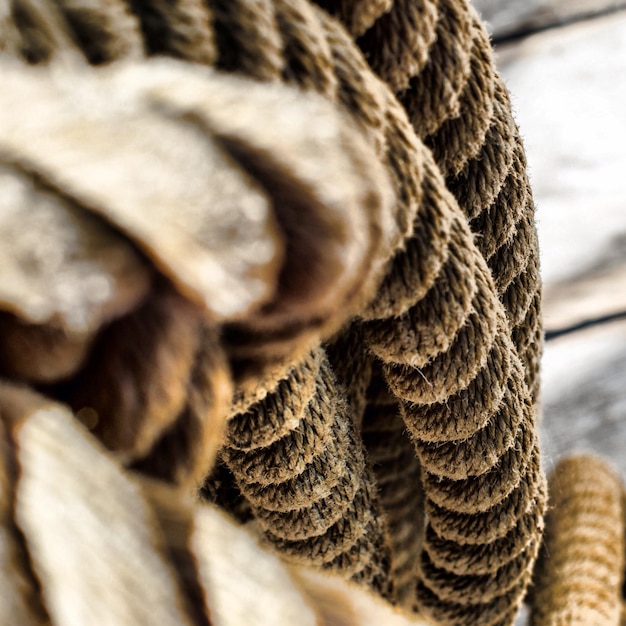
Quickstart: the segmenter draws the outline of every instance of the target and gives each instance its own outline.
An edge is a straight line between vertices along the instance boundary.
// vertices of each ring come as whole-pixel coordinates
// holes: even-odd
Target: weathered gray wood
[[[547,288],[544,295],[544,321],[547,329],[556,329],[573,326],[583,321],[626,311],[626,260],[622,259],[614,266],[590,272],[574,280],[561,282]]]
[[[592,278],[594,273],[626,262],[626,148],[626,16],[625,12],[544,32],[498,49],[498,63],[512,95],[512,101],[526,146],[530,173],[538,209],[537,217],[542,253],[542,270],[547,288],[565,281]],[[607,297],[616,297],[616,286],[606,291]]]
[[[583,450],[595,452],[609,458],[620,470],[626,478],[626,322],[620,322],[586,331],[547,344],[544,362],[544,391],[543,444],[547,469],[561,456],[574,450]]]
[[[505,37],[517,32],[544,28],[551,25],[556,25],[585,16],[589,16],[622,7],[626,9],[626,3],[622,0],[474,0],[475,5],[483,18],[489,23],[490,31],[495,38]]]

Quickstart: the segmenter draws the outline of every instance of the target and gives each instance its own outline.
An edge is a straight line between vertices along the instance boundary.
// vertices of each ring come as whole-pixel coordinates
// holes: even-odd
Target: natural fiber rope
[[[489,263],[500,296],[507,312],[514,342],[524,365],[526,381],[536,403],[538,395],[538,364],[541,352],[540,308],[540,291],[537,241],[534,226],[534,206],[525,168],[524,151],[513,119],[507,91],[496,73],[485,28],[467,2],[455,0],[425,0],[419,3],[397,0],[389,11],[380,17],[358,40],[372,67],[398,94],[406,108],[417,133],[431,148],[450,188],[471,221],[472,230],[478,235],[477,245]],[[335,9],[336,13],[350,25],[351,8],[344,5]]]
[[[481,258],[474,259],[479,281],[466,287],[463,281],[472,266],[465,255],[471,240],[466,225],[456,219],[452,226],[448,265],[428,293],[401,317],[388,318],[383,322],[370,322],[367,336],[370,347],[385,364],[385,374],[392,391],[401,399],[406,426],[412,433],[423,469],[426,500],[444,511],[445,530],[437,529],[430,518],[426,532],[418,601],[421,609],[439,621],[494,623],[511,618],[513,608],[521,602],[538,546],[544,496],[539,467],[533,410],[523,378],[523,371],[509,339],[506,320],[492,299],[493,288],[488,271]],[[479,520],[484,513],[501,504],[512,493],[525,500],[515,503],[518,512],[506,518],[499,538],[486,537],[471,522],[460,527],[458,514]],[[536,491],[529,493],[520,487],[522,478],[539,485]],[[412,339],[418,350],[409,351],[407,343]],[[423,311],[433,313],[422,326]],[[444,539],[444,533],[457,535],[454,539]],[[444,306],[439,293],[448,294]],[[495,589],[492,581],[498,579],[499,588]],[[450,302],[449,294],[454,294],[456,301]]]
[[[424,506],[419,463],[412,445],[405,433],[406,427],[398,412],[396,402],[385,405],[369,404],[363,425],[363,439],[373,467],[380,494],[381,506],[386,515],[391,543],[391,576],[395,586],[395,601],[410,610],[416,610],[416,579],[423,540],[423,516]]]
[[[497,289],[507,309],[513,339],[523,363],[525,378],[536,402],[538,391],[537,371],[541,345],[537,261],[538,255],[533,220],[533,207],[527,180],[524,174],[525,165],[521,143],[511,143],[511,132],[517,134],[511,115],[506,91],[495,75],[487,38],[483,28],[469,7],[462,2],[426,2],[417,4],[398,1],[365,34],[359,33],[358,41],[373,68],[400,94],[417,132],[433,150],[437,161],[465,210],[478,237],[477,245],[489,263]],[[428,459],[437,458],[440,464],[459,458],[460,445],[451,445],[449,456],[434,442]],[[431,318],[424,318],[424,337],[438,317],[435,313]],[[473,448],[462,455],[465,461],[479,450]],[[335,11],[344,18],[349,11],[343,6]],[[502,446],[510,445],[510,433],[502,439]],[[418,446],[421,459],[425,453],[423,446]],[[497,445],[492,453],[499,454]]]
[[[441,507],[448,533],[464,539],[444,539],[431,524],[427,527],[420,604],[430,613],[445,620],[462,621],[472,618],[487,624],[509,618],[522,596],[541,523],[541,487],[531,495],[516,489],[523,475],[538,484],[533,419],[520,365],[509,341],[509,327],[496,301],[489,271],[477,254],[469,232],[427,151],[413,136],[398,105],[371,75],[347,38],[333,22],[301,2],[302,24],[319,24],[326,40],[337,84],[338,99],[371,133],[388,166],[399,202],[395,220],[402,235],[413,230],[414,236],[395,258],[374,304],[366,313],[367,319],[387,318],[383,328],[376,321],[369,325],[368,341],[373,351],[387,363],[386,375],[396,395],[404,400],[405,419],[414,436],[425,444],[460,441],[477,433],[466,446],[468,460],[486,455],[484,463],[465,466],[465,460],[445,472],[421,444],[417,446],[423,466],[427,503]],[[285,32],[286,42],[294,39],[288,27],[291,13],[280,3],[226,3],[212,6],[218,51],[216,64],[222,69],[239,71],[265,80],[304,75],[313,55],[301,52],[282,65],[280,42],[273,25]],[[492,543],[476,530],[484,513],[517,492],[524,501],[514,503],[522,515],[505,519],[505,534]],[[471,179],[468,188],[478,192],[471,215],[479,215],[481,203],[492,201],[506,169],[495,167]],[[492,426],[506,435],[494,449],[482,429]],[[522,309],[509,288],[502,299],[517,316]],[[487,575],[500,574],[504,593],[496,594]],[[428,310],[440,310],[444,316],[431,327],[420,319],[432,321]],[[469,515],[475,527],[463,537],[462,515]],[[526,284],[525,298],[533,289],[524,274],[512,282]],[[320,72],[324,91],[333,87],[327,73]],[[301,39],[282,49],[296,51],[304,44]],[[497,409],[508,388],[510,400]],[[151,23],[141,14],[144,33]],[[317,49],[325,50],[322,39]],[[394,337],[385,337],[392,328]]]
[[[376,145],[387,146],[388,153],[395,159],[390,164],[393,179],[400,188],[398,196],[407,199],[408,206],[399,205],[398,214],[401,220],[401,228],[405,231],[409,223],[406,215],[415,210],[410,190],[402,191],[407,185],[406,160],[401,159],[398,148],[397,129],[393,127],[384,133],[389,137],[383,136],[384,123],[378,116],[380,96],[375,82],[362,82],[367,76],[365,70],[355,75],[354,66],[348,67],[344,58],[339,53],[345,43],[341,40],[336,42],[332,39],[333,33],[327,34],[330,46],[324,40],[324,27],[328,28],[305,3],[278,4],[278,23],[285,32],[286,54],[293,50],[294,60],[289,63],[290,72],[286,77],[300,79],[304,86],[312,86],[326,95],[337,96],[347,107],[373,131]],[[360,562],[356,574],[352,573],[354,556],[339,561],[335,567],[340,566],[348,575],[364,577],[358,570],[367,567],[365,581],[383,590],[387,587],[384,553],[382,563],[379,555],[373,556],[380,550],[381,530],[369,530],[361,519],[372,515],[372,504],[359,504],[348,517],[347,522],[356,514],[353,524],[363,526],[370,538],[353,553]],[[311,83],[310,71],[305,72],[313,60],[318,56],[307,51],[306,57],[302,52],[303,45],[313,46],[315,50],[321,50],[327,63],[326,67],[314,68],[313,75],[315,82]],[[307,542],[303,540],[296,549],[304,555],[303,549],[309,550],[309,559],[315,556],[316,544],[325,544],[315,537]],[[335,508],[333,515],[346,515],[345,506],[333,504]],[[335,64],[334,72],[339,80],[330,78],[331,62]],[[279,547],[289,550],[290,546],[280,542]],[[299,24],[297,29],[289,25],[295,21]],[[366,70],[364,64],[360,62],[361,69]],[[365,492],[370,500],[373,494]],[[345,531],[348,541],[351,534]],[[384,576],[380,574],[381,562]],[[278,529],[269,536],[278,534]],[[289,42],[297,36],[299,40]],[[279,524],[275,515],[275,526]],[[310,30],[312,35],[305,38]],[[373,566],[369,563],[374,557]],[[309,533],[315,532],[312,528]]]
[[[321,576],[302,568],[288,568],[263,548],[250,533],[235,524],[215,508],[192,503],[189,497],[168,485],[125,470],[66,409],[18,385],[0,381],[0,436],[3,452],[0,462],[0,596],[0,622],[32,626],[77,626],[94,623],[129,625],[154,622],[164,626],[263,626],[269,622],[275,626],[329,626],[338,624],[408,626],[423,626],[422,622],[410,620],[392,611],[389,606],[332,576]]]
[[[419,555],[422,547],[424,506],[419,463],[413,446],[406,435],[406,427],[399,414],[397,402],[387,391],[380,367],[376,366],[372,369],[372,356],[366,352],[361,324],[353,324],[328,347],[330,360],[339,382],[346,388],[351,407],[370,461],[380,496],[380,505],[386,518],[391,550],[391,577],[394,587],[393,600],[410,611],[416,610],[415,585]]]
[[[339,392],[324,352],[320,349],[294,368],[265,399],[229,421],[223,455],[243,494],[251,504],[255,518],[271,541],[290,561],[313,564],[340,572],[388,596],[389,577],[383,524],[375,508],[374,485],[369,475],[348,407]]]
[[[128,453],[138,467],[172,477],[185,475],[192,457],[205,458],[201,437],[192,436],[197,425],[194,408],[184,408],[185,397],[195,394],[200,402],[207,402],[207,383],[220,386],[220,368],[208,369],[221,347],[198,343],[203,327],[193,307],[184,299],[166,288],[163,293],[156,293],[142,308],[112,325],[100,338],[86,369],[56,392],[79,410],[85,405],[100,417],[96,431],[110,448]],[[293,250],[288,251],[288,258],[300,257],[307,265],[308,277],[304,277],[301,261],[298,278],[294,262],[282,273],[283,289],[276,297],[276,311],[266,308],[249,324],[262,329],[270,324],[276,325],[282,310],[300,313],[302,323],[277,340],[270,335],[261,340],[253,334],[248,342],[242,342],[239,334],[239,350],[287,345],[294,352],[296,339],[311,341],[311,325],[315,331],[346,314],[341,306],[335,311],[337,289],[332,303],[315,304],[310,291],[324,295],[324,284],[307,288],[306,281],[312,280],[308,264],[320,253],[315,273],[331,284],[346,270],[346,254],[354,276],[345,282],[346,299],[358,299],[360,287],[369,274],[367,266],[385,232],[379,223],[382,196],[370,185],[373,164],[363,160],[365,153],[356,136],[346,136],[347,128],[341,127],[342,141],[351,146],[357,171],[348,172],[354,179],[353,215],[358,219],[350,225],[343,214],[331,220],[325,216],[324,196],[332,182],[321,183],[314,188],[319,197],[306,207],[312,192],[300,181],[312,172],[296,168],[306,163],[306,158],[281,172],[281,184],[270,186],[279,173],[269,168],[281,152],[276,152],[264,161],[265,170],[259,172],[254,160],[254,149],[262,152],[264,137],[257,138],[262,148],[249,149],[255,140],[237,138],[236,132],[223,128],[215,132],[241,165],[246,166],[277,196],[275,202],[281,211],[280,224],[286,228],[301,216],[288,214],[286,200],[297,197],[298,207],[309,212],[305,217],[318,239],[307,246],[297,242],[309,236],[308,232],[289,234]],[[165,450],[176,451],[182,468],[166,467]],[[362,233],[364,219],[358,217],[356,207],[370,206],[368,232]],[[158,458],[141,460],[164,430],[167,440],[155,446],[154,453]],[[310,152],[330,164],[329,147]],[[351,211],[348,196],[339,203],[342,211]],[[200,372],[193,372],[195,354],[199,349]],[[188,453],[180,446],[183,440],[197,449]],[[348,191],[351,178],[340,182]],[[285,142],[287,147],[297,138],[289,136]],[[345,251],[353,240],[355,251]],[[300,306],[301,298],[306,298],[307,307]],[[330,198],[339,198],[335,187]],[[313,317],[313,324],[306,324],[307,317]],[[321,172],[314,169],[313,176],[320,176]],[[245,124],[240,115],[238,124]],[[153,351],[153,358],[145,359]],[[231,344],[231,355],[236,354]],[[332,175],[340,176],[338,169]]]
[[[367,393],[372,375],[372,358],[365,348],[361,327],[357,325],[351,325],[346,329],[342,330],[338,335],[335,340],[326,345],[326,352],[337,381],[345,390],[352,415],[358,430],[362,430],[364,414],[367,403]]]
[[[623,492],[622,483],[612,468],[599,458],[587,456],[573,456],[559,462],[550,477],[550,507],[546,520],[546,530],[544,542],[534,577],[534,587],[530,623],[537,626],[578,625],[617,626],[620,622],[625,562]]]

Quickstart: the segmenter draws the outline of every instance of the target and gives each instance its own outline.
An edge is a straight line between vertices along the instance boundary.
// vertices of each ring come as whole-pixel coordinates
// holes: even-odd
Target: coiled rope
[[[297,622],[308,626],[345,624],[407,626],[423,626],[423,622],[407,619],[374,597],[336,577],[322,576],[305,568],[288,568],[260,545],[253,535],[235,524],[216,508],[191,502],[190,496],[164,483],[124,471],[118,460],[81,426],[68,409],[19,385],[0,384],[0,437],[3,452],[0,465],[0,624],[77,626],[90,623],[129,625],[154,622],[164,626],[238,626],[242,624],[288,626]]]
[[[320,93],[348,114],[366,135],[390,179],[396,202],[388,213],[366,211],[359,232],[370,233],[370,248],[361,248],[360,259],[373,258],[365,281],[332,285],[344,298],[336,317],[324,306],[302,320],[288,302],[304,273],[295,272],[299,229],[290,227],[289,213],[277,216],[287,240],[285,272],[295,271],[290,280],[279,273],[276,306],[259,307],[258,314],[223,324],[222,344],[235,377],[237,415],[230,418],[222,455],[270,541],[288,557],[327,565],[412,605],[411,587],[416,588],[418,608],[437,620],[454,623],[509,623],[522,600],[538,547],[545,498],[534,425],[539,291],[531,200],[524,172],[523,153],[511,118],[506,92],[494,76],[484,32],[464,2],[423,3],[411,8],[399,2],[341,3],[336,8],[387,85],[376,78],[358,49],[337,22],[307,2],[215,2],[142,3],[15,3],[1,47],[36,64],[82,50],[89,63],[100,64],[143,53],[172,55],[273,84],[283,80]],[[411,435],[420,461],[428,523],[422,541],[412,538],[410,551],[422,549],[418,573],[411,566],[394,593],[384,541],[387,535],[354,417],[344,413],[355,404],[343,401],[323,351],[312,346],[347,319],[358,316],[366,345],[383,364],[382,371]],[[290,173],[285,165],[267,168],[263,158],[279,146],[243,150],[235,132],[216,132],[219,145],[275,198],[275,208],[297,196],[283,194]],[[278,510],[267,489],[258,488],[261,469],[276,473],[278,495],[298,495],[289,509]],[[315,469],[323,450],[333,450],[337,476],[316,472],[317,484],[309,485],[305,468]],[[252,435],[243,443],[233,440],[230,425],[238,423],[246,414]],[[296,418],[282,429],[273,430],[273,414],[289,412]],[[310,398],[280,396],[282,387],[313,391]],[[420,528],[417,500],[402,513],[418,518],[411,526]],[[401,573],[403,556],[391,556],[392,571]],[[257,451],[256,427],[269,433]],[[406,550],[394,529],[389,544]],[[401,94],[413,127],[391,90]],[[364,434],[380,413],[368,419],[366,410]],[[319,360],[319,367],[302,367],[308,359]],[[416,477],[421,469],[412,462],[409,476]],[[354,263],[354,277],[367,265]],[[479,235],[476,245],[467,220]],[[399,421],[389,432],[403,433]],[[389,528],[406,528],[406,522],[394,523]],[[322,283],[332,271],[316,275]]]

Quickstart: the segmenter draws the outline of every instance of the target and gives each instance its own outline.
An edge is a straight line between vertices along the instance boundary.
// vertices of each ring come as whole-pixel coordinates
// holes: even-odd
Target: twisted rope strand
[[[530,623],[534,625],[549,626],[560,624],[581,625],[585,624],[614,625],[619,624],[622,600],[622,587],[624,575],[624,530],[623,489],[620,479],[606,463],[598,458],[580,455],[567,458],[559,462],[550,476],[550,507],[546,520],[546,534],[535,574]]]
[[[502,301],[509,315],[511,330],[519,356],[523,359],[527,383],[536,402],[538,391],[537,366],[542,344],[535,342],[540,333],[539,297],[533,299],[540,289],[536,262],[538,258],[537,243],[526,235],[518,233],[518,228],[528,224],[534,231],[534,208],[524,171],[525,163],[517,129],[512,119],[508,94],[495,70],[486,33],[482,24],[467,2],[441,0],[438,4],[436,26],[427,18],[419,23],[419,39],[428,45],[428,61],[424,64],[408,62],[402,55],[386,55],[387,46],[393,48],[397,33],[413,24],[412,13],[405,8],[403,1],[397,0],[388,14],[380,17],[367,34],[358,40],[373,67],[400,95],[418,135],[432,148],[437,162],[447,179],[447,184],[472,222],[480,239],[485,242],[480,249],[490,248],[490,266]],[[489,222],[479,218],[483,212],[495,213],[495,202],[501,215],[517,216],[518,226],[511,228],[507,223],[503,234],[493,227],[481,230]],[[521,257],[503,246],[518,238],[529,244],[527,257]],[[413,12],[430,11],[435,3],[425,0],[412,7]],[[336,13],[342,19],[347,13],[345,7],[338,7]],[[509,189],[514,181],[525,190]],[[434,27],[437,31],[434,39],[430,34]]]
[[[373,486],[366,470],[365,460],[344,400],[339,395],[333,375],[324,352],[320,349],[299,365],[262,401],[249,408],[247,412],[231,418],[222,457],[234,475],[243,494],[252,505],[254,515],[271,543],[290,560],[338,570],[347,576],[371,586],[384,595],[388,594],[388,575],[381,519],[375,514]],[[294,385],[294,378],[308,381],[301,390]],[[271,427],[279,419],[281,428]],[[254,431],[250,422],[259,426]]]
[[[86,0],[60,0],[57,4],[67,22],[70,31],[89,63],[96,65],[108,63],[121,59],[138,58],[144,56],[144,44],[142,40],[139,23],[127,4],[122,0],[114,0],[104,3],[93,3]]]
[[[390,388],[400,399],[407,427],[416,439],[416,448],[423,469],[426,502],[431,501],[445,510],[472,514],[481,513],[497,505],[515,489],[536,448],[533,409],[529,402],[521,368],[509,339],[506,319],[493,302],[493,286],[488,268],[479,256],[475,257],[475,294],[463,284],[463,271],[467,266],[462,256],[455,256],[452,237],[449,261],[459,263],[463,269],[449,274],[451,285],[442,291],[436,281],[420,305],[437,311],[439,294],[454,294],[450,308],[460,314],[455,324],[451,324],[453,340],[446,342],[437,350],[426,340],[423,354],[408,351],[405,343],[406,329],[385,333],[373,321],[366,335],[371,350],[385,362],[384,371]],[[539,534],[542,526],[543,498],[540,494],[523,494],[530,498],[522,508],[525,512],[503,538],[481,543],[475,538],[471,545],[439,538],[429,520],[426,531],[418,595],[419,608],[435,619],[457,623],[480,619],[480,623],[494,623],[506,617],[521,601],[536,554]],[[480,398],[468,397],[466,406],[490,404],[491,412],[469,412],[470,423],[465,423],[463,412],[453,412],[452,397],[467,390],[484,369],[488,377]],[[458,218],[452,224],[453,233],[462,238],[471,238],[466,224]],[[411,315],[387,320],[392,327],[406,325]],[[423,424],[423,407],[427,407],[434,422]],[[510,373],[500,376],[500,386],[495,384],[493,372]],[[498,594],[494,588],[494,576],[503,584]],[[429,444],[420,444],[420,434],[426,431]],[[537,461],[531,465],[534,474],[541,473]],[[428,330],[422,328],[413,335],[421,338]],[[499,440],[486,435],[490,430],[499,434]],[[449,442],[450,456],[445,455],[445,442]],[[471,308],[463,302],[471,300]],[[429,558],[436,568],[429,567]],[[467,242],[461,249],[468,250]],[[430,452],[436,446],[437,454]]]
[[[395,601],[410,610],[416,609],[415,583],[423,539],[424,496],[421,485],[420,466],[412,446],[405,434],[405,425],[399,414],[397,402],[392,398],[390,404],[380,405],[370,402],[363,422],[363,437],[380,492],[380,504],[386,515],[391,543],[391,568]]]
[[[376,49],[383,50],[385,46],[371,47],[376,38],[361,37],[359,41],[366,51],[372,66],[397,89],[403,87],[410,77],[410,87],[402,97],[418,133],[427,140],[448,176],[448,182],[474,226],[486,223],[478,217],[496,202],[505,206],[504,214],[520,216],[512,224],[504,222],[504,235],[494,228],[485,234],[479,231],[483,251],[489,249],[489,267],[508,314],[509,324],[499,324],[500,332],[511,335],[524,362],[524,379],[536,399],[537,391],[538,344],[532,345],[539,324],[536,238],[532,218],[533,209],[523,171],[523,154],[510,113],[508,95],[494,75],[491,58],[483,31],[468,7],[456,7],[456,15],[441,1],[439,27],[448,34],[453,31],[454,46],[446,36],[438,36],[430,51],[429,60],[418,75],[411,75],[413,68],[399,57],[397,64],[381,62]],[[420,348],[430,336],[426,324],[413,334],[407,333],[407,319],[402,330],[384,332],[384,322],[371,329],[371,336],[381,335],[381,346],[374,337],[372,349],[388,353],[390,337],[399,336],[408,340],[396,344],[385,360],[395,363],[385,368],[390,387],[402,397],[427,403],[440,402],[455,391],[448,381],[457,381],[460,350],[450,359],[437,360],[426,350],[423,358],[402,366],[410,353],[407,349],[412,337]],[[478,447],[450,443],[450,457],[459,461],[459,474],[469,471],[478,472],[512,446],[513,441],[529,441],[516,433],[519,415],[509,425],[488,455],[489,461],[481,467],[471,466],[479,447],[484,451],[488,437],[471,437]],[[455,348],[474,346],[470,338],[489,346],[487,327],[479,322],[483,314],[466,325]],[[416,441],[420,461],[433,464],[432,470],[441,472],[446,464],[440,460],[438,443],[431,444],[432,454]],[[460,377],[462,387],[473,383],[485,357],[484,351],[468,363]],[[523,584],[537,551],[529,548],[523,569],[526,573]],[[465,619],[459,606],[456,611],[439,613],[442,618]],[[527,494],[529,504],[539,511],[543,508],[542,501]],[[440,80],[441,92],[432,87],[431,76],[438,80],[442,74],[451,78]],[[469,134],[455,144],[451,137],[464,130],[465,125]],[[430,586],[439,590],[441,598],[447,596],[440,579]],[[512,484],[504,479],[499,495],[505,497]],[[426,473],[426,491],[438,490]],[[379,39],[385,15],[373,29]],[[516,394],[525,390],[518,373]],[[534,429],[532,416],[526,409],[528,428]],[[436,133],[440,130],[447,143],[438,144]],[[490,427],[501,433],[500,421],[494,420]],[[540,528],[540,516],[535,515],[535,535]],[[414,366],[420,367],[419,376],[408,374]],[[481,609],[482,621],[494,620]],[[530,442],[524,448],[529,450],[536,446]],[[431,593],[431,608],[437,603]],[[519,601],[520,593],[510,598]],[[474,121],[489,119],[487,124]],[[493,398],[492,406],[501,400]]]

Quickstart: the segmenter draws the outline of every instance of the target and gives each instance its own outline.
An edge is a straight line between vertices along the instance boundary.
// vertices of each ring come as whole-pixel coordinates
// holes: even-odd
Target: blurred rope
[[[541,536],[546,495],[535,426],[541,340],[540,289],[533,203],[525,171],[525,158],[504,85],[496,75],[485,30],[466,1],[342,2],[328,7],[340,21],[310,2],[275,0],[150,3],[15,0],[0,18],[0,49],[38,68],[7,68],[3,92],[6,124],[0,142],[10,186],[17,180],[46,199],[88,214],[140,255],[127,263],[146,284],[137,300],[97,303],[90,328],[66,343],[67,305],[62,299],[37,320],[24,318],[25,304],[15,296],[3,327],[46,362],[55,353],[55,366],[31,372],[10,350],[3,357],[3,376],[37,385],[45,393],[68,403],[128,468],[188,487],[212,467],[220,443],[220,480],[206,479],[202,492],[220,501],[221,487],[240,492],[263,535],[289,562],[314,564],[365,584],[390,600],[444,623],[510,624],[525,595]],[[352,349],[342,365],[341,345],[354,334],[368,351]],[[182,58],[187,64],[145,62],[145,54]],[[395,418],[388,430],[379,424],[382,414]],[[240,77],[209,74],[202,64]],[[379,465],[371,466],[362,433]],[[89,77],[85,62],[104,67]],[[80,306],[91,291],[74,295]],[[371,433],[382,433],[373,451]],[[391,485],[380,497],[377,484]]]

